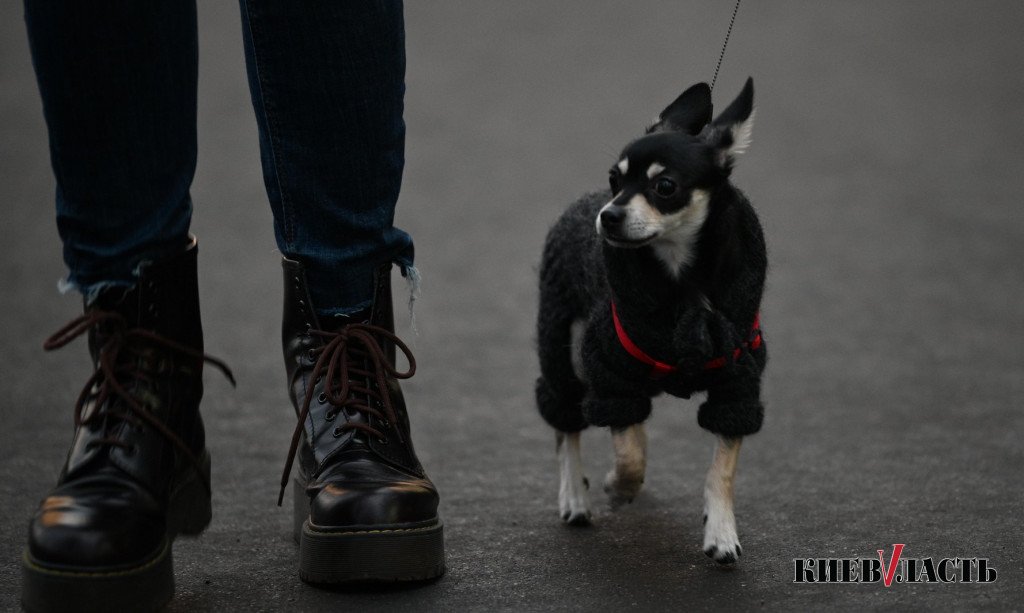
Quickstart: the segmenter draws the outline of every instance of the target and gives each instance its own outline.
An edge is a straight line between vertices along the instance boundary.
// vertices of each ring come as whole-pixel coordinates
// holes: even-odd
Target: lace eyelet
[[[387,446],[388,442],[388,438],[386,437],[379,437],[376,439],[379,444]]]
[[[389,421],[387,420],[380,420],[380,425],[385,429],[390,429],[391,425]]]
[[[308,357],[310,361],[315,362],[316,358],[314,352],[315,350],[312,348],[307,351],[307,357]]]
[[[327,400],[327,396],[325,392],[321,392],[319,395],[317,401],[318,399],[319,404],[325,404]]]
[[[337,415],[334,411],[329,411],[325,413],[325,421],[329,422],[333,421],[336,417]]]
[[[336,438],[340,437],[343,433],[341,426],[339,426],[334,428],[333,432],[333,436]]]

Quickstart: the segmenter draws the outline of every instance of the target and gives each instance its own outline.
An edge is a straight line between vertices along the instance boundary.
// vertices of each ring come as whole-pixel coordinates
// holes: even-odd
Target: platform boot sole
[[[159,549],[149,560],[135,567],[108,569],[92,567],[53,567],[33,559],[27,550],[23,554],[22,575],[22,607],[31,613],[102,613],[112,611],[158,611],[170,601],[174,592],[172,545],[175,536],[197,536],[209,525],[212,515],[211,496],[194,471],[171,495],[168,510],[168,535]],[[207,452],[201,460],[207,481],[210,473],[210,457]]]
[[[310,584],[356,584],[425,581],[439,577],[445,572],[443,525],[439,518],[435,523],[406,528],[367,530],[324,529],[309,523],[309,499],[296,480],[293,487],[294,513],[293,535],[299,546],[299,578]]]

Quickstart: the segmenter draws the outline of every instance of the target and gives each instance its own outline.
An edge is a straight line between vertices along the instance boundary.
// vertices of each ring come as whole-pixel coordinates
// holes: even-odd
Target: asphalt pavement
[[[1024,4],[1017,2],[750,2],[742,4],[714,93],[718,109],[734,97],[749,74],[755,80],[757,113],[751,150],[737,164],[733,180],[749,195],[765,225],[771,266],[761,322],[772,352],[765,383],[766,426],[744,443],[735,490],[743,557],[735,569],[720,569],[701,553],[701,493],[714,439],[696,426],[696,401],[658,400],[650,425],[651,452],[645,489],[632,505],[613,512],[596,490],[594,527],[566,528],[557,517],[554,436],[534,410],[536,275],[544,233],[565,206],[583,192],[601,187],[618,150],[686,86],[712,76],[732,10],[730,2],[461,2],[408,2],[407,170],[396,224],[413,234],[424,285],[416,307],[417,336],[400,312],[399,332],[410,341],[421,369],[405,387],[419,456],[441,491],[449,571],[440,581],[408,589],[324,591],[300,583],[288,509],[274,506],[292,426],[279,347],[280,267],[260,172],[255,124],[245,81],[238,9],[232,2],[201,2],[200,155],[193,191],[207,350],[233,366],[238,388],[208,375],[204,409],[213,461],[215,518],[203,537],[175,544],[177,594],[170,611],[388,611],[1020,609],[1024,590],[1022,399],[1024,395]],[[55,290],[64,272],[54,220],[46,136],[18,2],[0,3],[0,307],[4,365],[0,372],[0,610],[18,609],[20,560],[30,513],[55,480],[71,437],[73,400],[90,371],[84,344],[44,354],[41,341],[79,312],[80,301]],[[995,582],[795,584],[794,559],[887,557],[898,542],[906,559],[985,558]],[[588,473],[596,483],[611,464],[609,434],[594,429],[583,436]]]

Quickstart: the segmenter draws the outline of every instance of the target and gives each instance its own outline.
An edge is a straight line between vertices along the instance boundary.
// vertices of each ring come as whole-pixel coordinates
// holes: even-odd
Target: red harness
[[[637,346],[627,335],[617,314],[615,303],[611,302],[611,306],[614,323],[618,339],[625,350],[636,359],[652,367],[650,377],[656,379],[677,371],[677,367],[657,360],[650,356]],[[732,353],[732,359],[737,360],[745,349],[756,350],[761,346],[762,340],[760,329],[760,317],[759,312],[755,317],[751,331],[751,339],[742,343],[741,347],[736,348]],[[727,363],[728,355],[709,360],[704,366],[705,371],[724,367]]]

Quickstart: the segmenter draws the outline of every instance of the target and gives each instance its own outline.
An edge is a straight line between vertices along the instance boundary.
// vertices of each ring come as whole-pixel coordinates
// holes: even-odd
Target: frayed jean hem
[[[109,289],[116,288],[130,289],[136,285],[136,283],[127,281],[105,281],[93,283],[83,286],[69,277],[58,280],[57,287],[58,291],[63,295],[73,292],[77,292],[83,295],[87,307],[91,305],[101,293]]]

